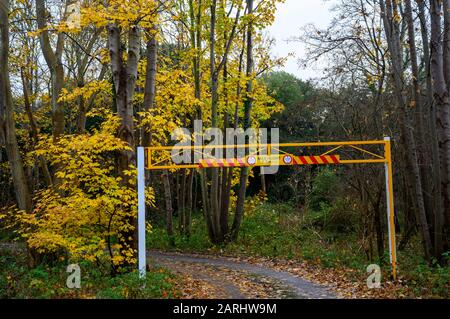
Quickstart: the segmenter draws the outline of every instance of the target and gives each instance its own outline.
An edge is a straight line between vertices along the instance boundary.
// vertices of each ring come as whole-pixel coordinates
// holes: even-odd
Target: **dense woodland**
[[[360,140],[380,140],[389,135],[393,142],[397,243],[400,251],[419,238],[420,255],[430,267],[446,267],[450,256],[450,0],[339,0],[333,11],[333,20],[325,30],[308,24],[292,41],[307,44],[307,54],[299,58],[299,67],[306,65],[326,66],[324,75],[306,82],[279,70],[287,57],[273,57],[271,50],[275,43],[266,30],[274,21],[277,8],[284,0],[81,0],[80,21],[71,20],[78,12],[71,1],[41,0],[0,0],[0,240],[25,242],[29,267],[61,260],[86,261],[107,269],[112,276],[136,267],[136,146],[172,146],[171,134],[178,127],[192,128],[195,120],[202,120],[205,127],[231,128],[278,127],[281,133],[280,142]],[[211,244],[225,246],[238,241],[243,222],[255,206],[270,202],[286,202],[301,215],[323,212],[320,226],[328,225],[336,232],[352,232],[368,261],[386,260],[387,236],[384,171],[382,166],[353,165],[327,169],[315,167],[282,169],[277,175],[261,176],[259,169],[239,168],[220,168],[208,170],[181,169],[147,173],[147,193],[148,231],[162,227],[173,247],[177,237],[191,238],[194,216],[201,216]]]

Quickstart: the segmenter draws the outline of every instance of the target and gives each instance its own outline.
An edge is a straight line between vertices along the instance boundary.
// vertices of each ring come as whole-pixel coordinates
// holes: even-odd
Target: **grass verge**
[[[155,269],[147,273],[146,279],[140,279],[137,272],[121,274],[114,277],[109,276],[97,266],[87,262],[80,263],[81,275],[81,284],[79,289],[71,289],[66,286],[67,279],[70,274],[66,272],[67,265],[63,263],[54,266],[42,265],[32,269],[27,268],[24,252],[19,250],[1,250],[0,255],[0,298],[41,299],[77,298],[124,299],[147,299],[176,298],[180,295],[177,286],[177,278],[163,268]]]

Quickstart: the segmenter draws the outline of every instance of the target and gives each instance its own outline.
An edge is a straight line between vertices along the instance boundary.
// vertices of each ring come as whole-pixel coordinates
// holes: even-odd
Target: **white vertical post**
[[[138,172],[137,177],[138,204],[138,265],[139,273],[141,278],[145,278],[146,274],[146,231],[145,227],[146,223],[145,212],[145,162],[144,147],[138,147],[137,152],[137,168]]]
[[[386,161],[385,166],[386,193],[387,207],[387,219],[389,238],[389,243],[390,261],[392,268],[392,274],[395,281],[397,273],[397,254],[396,250],[394,210],[393,185],[392,162],[391,148],[390,137],[385,137],[383,141],[386,141],[385,148],[385,157]]]

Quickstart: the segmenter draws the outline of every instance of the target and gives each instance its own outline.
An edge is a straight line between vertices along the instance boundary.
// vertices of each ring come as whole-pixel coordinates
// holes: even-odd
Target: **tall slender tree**
[[[440,172],[441,186],[440,190],[442,198],[442,207],[436,223],[436,233],[447,232],[445,240],[448,246],[448,225],[450,225],[450,152],[450,112],[449,89],[447,85],[445,72],[446,68],[445,58],[449,53],[447,44],[444,45],[445,33],[442,29],[442,19],[443,11],[442,1],[434,0],[430,0],[431,32],[431,71],[433,82],[433,94],[437,112],[436,120],[439,143],[440,167]],[[448,1],[444,1],[447,7],[443,10],[448,12]],[[444,13],[444,17],[449,15]],[[446,226],[444,229],[444,222]]]
[[[9,0],[1,0],[0,5],[0,129],[4,138],[9,164],[11,171],[18,208],[25,211],[30,212],[32,207],[32,202],[24,169],[23,162],[17,140],[16,131],[16,126],[14,118],[14,108],[9,75],[9,45],[10,41],[9,32],[9,17],[10,5]]]
[[[45,0],[36,0],[36,18],[38,27],[40,30],[39,38],[43,55],[51,75],[51,99],[53,119],[53,135],[56,140],[64,133],[65,123],[65,118],[63,104],[59,100],[60,95],[64,84],[64,68],[62,58],[64,47],[64,42],[65,36],[63,32],[59,32],[57,35],[56,47],[54,50],[52,47],[49,33],[47,20],[49,15],[45,5]],[[65,7],[68,4],[64,1]]]
[[[404,141],[404,145],[408,155],[407,157],[412,171],[411,183],[413,187],[418,209],[420,227],[423,240],[425,255],[429,261],[432,253],[432,245],[424,202],[422,179],[419,166],[416,142],[411,123],[410,112],[407,107],[407,103],[405,91],[406,88],[404,76],[404,67],[402,53],[400,23],[400,16],[398,6],[399,4],[397,0],[380,0],[380,7],[382,14],[384,23],[384,27],[390,53],[390,59],[396,99],[401,116],[401,128]]]
[[[252,20],[254,0],[247,0],[247,13],[250,17],[250,20],[247,26],[247,32],[246,39],[247,43],[246,72],[246,76],[249,78],[246,85],[246,94],[244,102],[244,130],[250,128],[251,124],[251,113],[253,105],[253,99],[252,95],[253,91],[253,82],[252,75],[254,71],[253,43],[254,31],[254,26]],[[235,217],[233,221],[231,239],[236,240],[238,236],[243,217],[248,177],[249,171],[248,166],[241,169],[239,192],[238,190],[238,197],[236,205]]]

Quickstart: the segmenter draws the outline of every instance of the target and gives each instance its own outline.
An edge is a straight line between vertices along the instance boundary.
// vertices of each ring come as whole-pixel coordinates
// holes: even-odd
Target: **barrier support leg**
[[[386,161],[385,166],[386,188],[387,210],[388,225],[389,237],[389,243],[390,261],[392,269],[392,276],[394,280],[396,280],[397,274],[397,256],[396,245],[395,222],[394,206],[393,185],[392,160],[391,149],[391,141],[389,137],[385,137],[385,157]]]
[[[137,178],[138,204],[138,263],[139,275],[142,279],[146,277],[146,237],[145,226],[146,222],[145,213],[145,156],[143,147],[138,147],[137,152],[137,167],[138,171]]]

